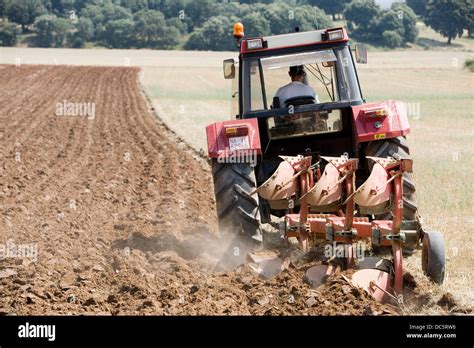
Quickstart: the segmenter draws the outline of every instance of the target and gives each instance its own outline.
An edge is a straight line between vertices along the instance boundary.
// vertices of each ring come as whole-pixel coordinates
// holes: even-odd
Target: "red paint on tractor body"
[[[247,156],[251,153],[259,155],[261,154],[260,134],[259,133],[258,121],[255,117],[250,119],[232,120],[214,123],[206,127],[207,140],[209,157],[214,158],[226,158],[232,156]],[[226,135],[226,128],[233,128],[235,127],[239,128],[243,127],[247,127],[247,134],[242,136],[232,136]],[[241,138],[235,142],[236,138]]]
[[[352,107],[353,118],[355,127],[356,142],[358,143],[397,137],[407,135],[410,131],[406,109],[404,104],[398,101],[388,100],[389,101],[374,103],[368,103]],[[375,115],[377,110],[385,110],[384,115],[380,116]]]

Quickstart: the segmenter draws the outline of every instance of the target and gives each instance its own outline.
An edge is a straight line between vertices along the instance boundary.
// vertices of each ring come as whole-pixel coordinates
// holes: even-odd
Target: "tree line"
[[[233,23],[239,21],[244,23],[246,36],[272,35],[293,32],[297,26],[302,31],[334,26],[333,20],[345,18],[351,37],[375,45],[390,47],[400,47],[410,42],[415,42],[418,34],[416,23],[420,18],[447,38],[449,43],[465,29],[472,33],[474,18],[474,5],[472,0],[406,0],[407,4],[395,3],[390,10],[383,10],[372,0],[292,0],[288,1],[276,0],[242,1],[220,0],[0,0],[0,46],[15,46],[20,40],[27,40],[28,45],[43,47],[71,47],[98,46],[117,48],[185,49],[194,50],[234,50],[235,46],[232,36]]]

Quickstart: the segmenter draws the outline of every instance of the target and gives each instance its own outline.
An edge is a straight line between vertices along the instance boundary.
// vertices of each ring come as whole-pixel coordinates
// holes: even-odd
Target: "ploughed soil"
[[[61,314],[89,314],[122,315],[138,314],[181,315],[250,314],[257,315],[379,315],[403,313],[403,307],[379,304],[363,291],[353,286],[342,273],[331,276],[323,286],[313,289],[303,281],[305,270],[315,263],[293,260],[284,271],[271,279],[263,279],[247,264],[226,272],[216,270],[216,264],[226,256],[227,244],[218,233],[209,163],[163,125],[156,117],[138,83],[139,68],[123,68],[47,66],[5,66],[0,66],[0,314],[10,315]],[[458,307],[448,293],[439,300],[417,291],[417,282],[407,274],[411,298],[425,306],[436,306],[440,312],[449,312]],[[70,103],[87,103],[94,106],[95,115],[75,115]]]

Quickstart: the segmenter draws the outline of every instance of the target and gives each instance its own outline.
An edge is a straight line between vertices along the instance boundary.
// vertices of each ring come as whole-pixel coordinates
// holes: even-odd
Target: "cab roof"
[[[304,46],[317,44],[321,44],[347,42],[349,39],[346,29],[339,26],[339,28],[334,28],[302,32],[298,32],[287,34],[248,38],[244,38],[241,43],[240,50],[241,53],[246,53],[266,51],[277,49]]]

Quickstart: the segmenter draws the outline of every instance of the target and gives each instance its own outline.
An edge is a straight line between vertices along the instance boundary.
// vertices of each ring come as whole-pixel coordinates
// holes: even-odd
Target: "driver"
[[[316,102],[319,102],[316,94],[313,88],[303,83],[306,73],[303,65],[296,66],[290,66],[288,73],[292,82],[286,85],[279,88],[274,97],[279,97],[280,105],[284,107],[286,100],[296,97],[306,97],[310,96],[314,98]]]

